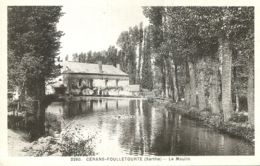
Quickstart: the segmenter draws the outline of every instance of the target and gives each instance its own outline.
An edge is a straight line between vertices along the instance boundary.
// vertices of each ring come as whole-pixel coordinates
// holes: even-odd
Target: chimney
[[[120,64],[116,64],[116,69],[117,67],[120,71],[121,69],[120,68]]]
[[[99,73],[103,73],[102,66],[102,61],[98,61]]]

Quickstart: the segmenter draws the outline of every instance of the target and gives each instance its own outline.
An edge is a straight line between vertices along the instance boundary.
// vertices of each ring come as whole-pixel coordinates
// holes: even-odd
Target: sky
[[[128,30],[130,26],[139,25],[140,22],[143,22],[146,26],[148,23],[147,19],[144,17],[141,6],[127,5],[118,6],[106,3],[107,4],[100,5],[70,6],[72,5],[63,6],[63,11],[65,14],[61,17],[59,22],[57,26],[58,30],[64,31],[65,35],[60,39],[61,43],[60,56],[62,59],[68,54],[70,57],[73,53],[88,52],[89,50],[96,51],[106,50],[111,45],[116,45],[117,39],[122,31]]]

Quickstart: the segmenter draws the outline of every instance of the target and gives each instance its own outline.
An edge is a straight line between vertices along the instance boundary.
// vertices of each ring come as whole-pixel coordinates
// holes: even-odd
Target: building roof
[[[124,76],[128,76],[128,74],[127,74],[121,70],[117,68],[112,65],[106,65],[102,64],[102,73],[101,73],[99,68],[99,64],[87,63],[73,62],[69,61],[65,61],[60,64],[61,65],[63,69],[63,73],[72,73],[85,74],[89,74],[106,75],[111,75]]]

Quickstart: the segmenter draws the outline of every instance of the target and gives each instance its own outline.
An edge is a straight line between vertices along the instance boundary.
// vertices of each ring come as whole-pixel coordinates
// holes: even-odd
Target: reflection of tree
[[[127,119],[121,122],[121,131],[122,133],[119,139],[119,142],[121,146],[125,149],[129,149],[129,152],[127,153],[131,154],[135,151],[136,151],[134,147],[135,138],[135,134],[136,124],[134,120],[132,119]],[[134,113],[133,107],[134,103],[133,102],[135,101],[129,100],[128,104],[123,102],[127,102],[126,101],[122,101],[124,106],[127,104],[127,107],[123,107],[124,108],[123,110],[121,109],[121,105],[119,102],[119,110],[122,111],[123,111],[124,110],[124,114],[134,115],[130,113]],[[137,118],[136,116],[135,118]]]
[[[148,101],[136,100],[130,100],[129,103],[129,109],[128,114],[131,115],[135,115],[135,118],[130,119],[123,122],[122,127],[122,135],[120,138],[120,145],[126,149],[130,149],[130,154],[138,154],[142,155],[150,151],[151,145],[151,135],[152,131],[151,126],[151,106],[146,102]]]
[[[107,112],[108,110],[108,101],[105,102],[105,108]]]
[[[142,103],[142,107],[141,105],[140,107],[142,111],[143,112],[142,117],[141,119],[143,120],[142,123],[143,136],[144,140],[144,144],[145,152],[150,151],[151,147],[151,129],[152,131],[151,124],[151,117],[152,119],[151,112],[151,105],[146,101],[142,101],[139,103]]]
[[[160,110],[162,111],[156,112],[156,116],[157,120],[156,123],[153,124],[153,129],[151,130],[155,130],[157,131],[154,138],[152,146],[152,152],[162,155],[167,155],[171,149],[170,144],[171,137],[169,127],[171,126],[169,118],[171,117],[167,114],[166,114],[165,110]]]
[[[151,146],[150,151],[153,153],[163,155],[171,155],[176,154],[178,149],[181,145],[182,141],[182,122],[181,115],[171,113],[166,110],[154,110],[156,111],[152,111],[152,117],[150,122],[151,140],[150,138]]]
[[[145,133],[144,128],[144,117],[145,119],[144,110],[145,110],[144,105],[146,105],[142,103],[142,107],[141,110],[139,106],[140,113],[138,118],[136,118],[136,124],[138,125],[138,129],[140,130],[135,131],[139,134],[136,136],[138,136],[137,140],[138,139],[140,143],[139,144],[139,154],[143,155],[145,151],[145,139],[144,135],[145,135],[144,131]],[[140,104],[139,102],[138,104]]]
[[[86,101],[68,101],[63,104],[63,114],[65,115],[63,115],[65,119],[70,118],[74,118],[74,117],[79,115],[86,114],[93,112],[93,102],[92,100],[88,100]]]
[[[78,108],[77,115],[82,114],[83,107],[82,109],[82,107],[83,103],[81,102],[78,103]]]

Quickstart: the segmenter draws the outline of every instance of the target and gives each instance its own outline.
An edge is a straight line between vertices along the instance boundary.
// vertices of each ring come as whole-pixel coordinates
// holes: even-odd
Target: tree
[[[197,29],[192,19],[190,18],[194,12],[191,8],[183,7],[167,7],[164,12],[166,16],[166,20],[164,23],[166,24],[164,29],[165,31],[163,36],[166,41],[168,49],[171,54],[170,58],[172,59],[173,63],[173,75],[174,97],[177,102],[180,96],[179,92],[178,75],[178,66],[182,66],[188,69],[186,73],[188,77],[183,77],[189,80],[185,81],[191,85],[185,85],[186,89],[185,91],[186,95],[186,99],[188,96],[188,103],[192,106],[196,106],[196,84],[197,86],[196,79],[196,61],[198,57],[197,41],[198,39],[196,35]],[[189,63],[182,63],[186,61]],[[200,88],[202,92],[204,90]]]
[[[142,65],[141,60],[142,62],[143,48],[142,50],[143,46],[143,23],[141,22],[139,26],[139,33],[138,38],[139,36],[138,45],[139,50],[138,53],[139,51],[138,59],[137,74],[137,79],[136,77],[137,83],[140,83],[141,77],[141,63]]]
[[[143,7],[143,11],[144,15],[148,18],[151,25],[151,36],[152,40],[151,41],[152,45],[152,49],[155,54],[155,65],[160,68],[161,74],[161,82],[162,92],[162,96],[166,96],[168,94],[167,91],[167,83],[168,85],[167,79],[167,75],[166,77],[167,71],[165,62],[168,61],[165,59],[165,55],[168,53],[167,50],[161,49],[163,41],[164,41],[163,34],[163,21],[164,7]],[[166,51],[164,52],[162,53],[161,51]]]
[[[144,15],[148,17],[153,29],[152,33],[153,49],[157,56],[155,58],[156,65],[161,68],[161,74],[166,77],[162,79],[162,89],[166,92],[168,80],[171,80],[171,74],[172,70],[168,66],[169,57],[174,63],[182,68],[186,68],[186,76],[185,97],[190,106],[197,106],[196,98],[198,95],[198,105],[200,110],[206,108],[206,100],[209,100],[209,105],[214,113],[220,113],[219,102],[219,96],[221,96],[224,119],[224,121],[228,121],[233,111],[232,104],[232,94],[241,92],[241,89],[244,89],[244,80],[241,76],[246,74],[234,68],[234,62],[233,58],[238,54],[243,60],[238,59],[238,64],[248,64],[248,66],[252,66],[251,58],[247,58],[243,52],[253,57],[253,50],[252,45],[253,37],[249,38],[249,34],[252,34],[253,24],[253,15],[254,9],[251,7],[162,7],[144,7]],[[252,79],[253,71],[248,70],[249,75],[247,75],[248,81],[248,90],[253,90]],[[236,87],[232,86],[232,82],[236,82]],[[253,95],[249,95],[251,99],[248,103],[252,100]],[[221,68],[221,75],[219,75],[219,68]],[[206,93],[209,93],[209,98],[207,99]],[[236,73],[236,78],[231,75]],[[221,89],[221,95],[219,95],[219,89]],[[245,65],[240,68],[246,69]],[[221,77],[221,83],[218,81]],[[236,92],[235,88],[240,90]],[[175,82],[174,86],[178,85]],[[212,64],[210,67],[208,64]],[[238,71],[235,73],[232,71]]]
[[[124,31],[122,32],[121,33],[119,37],[118,36],[117,44],[121,49],[119,53],[119,55],[121,58],[121,64],[120,64],[123,68],[124,70],[122,71],[127,71],[125,72],[129,73],[128,68],[129,63],[128,60],[129,62],[129,57],[133,56],[131,55],[132,51],[131,50],[133,49],[131,45],[130,38],[128,31]]]
[[[69,55],[66,55],[65,57],[65,61],[68,61],[69,57]]]
[[[253,126],[255,121],[254,118],[255,118],[254,113],[254,59],[251,55],[251,57],[249,57],[249,67],[248,84],[247,100],[248,102],[248,116],[249,124],[250,122]]]
[[[188,62],[189,70],[190,88],[189,86],[190,89],[188,90],[192,91],[190,93],[190,106],[196,106],[196,84],[195,80],[196,82],[195,69],[194,64],[192,62]]]
[[[152,51],[151,44],[151,36],[150,27],[146,27],[144,31],[144,40],[143,57],[142,73],[141,86],[141,87],[147,89],[152,90],[153,88],[153,78],[151,64],[151,49]]]
[[[109,46],[108,50],[107,51],[107,55],[106,59],[108,60],[106,60],[108,64],[111,64],[116,67],[117,63],[118,63],[117,54],[117,48],[116,50],[115,46]]]
[[[86,63],[87,61],[87,54],[82,52],[79,54],[78,53],[78,58],[79,62]]]
[[[72,56],[72,61],[77,62],[79,62],[79,57],[78,53],[73,53]]]
[[[28,93],[21,93],[26,94],[35,101],[39,101],[40,107],[39,112],[36,113],[39,123],[40,131],[44,133],[44,128],[43,124],[44,120],[44,112],[46,105],[44,104],[45,90],[45,81],[57,75],[60,67],[55,65],[55,60],[59,53],[60,44],[59,39],[64,34],[60,31],[57,31],[56,25],[62,15],[60,6],[38,6],[40,7],[32,6],[12,6],[8,8],[8,80],[9,88],[17,87]]]
[[[92,55],[92,51],[88,51],[87,54],[87,62],[90,63],[91,63]]]
[[[237,76],[236,81],[238,82],[236,86],[238,93],[243,95],[247,97],[248,115],[248,119],[250,124],[254,125],[254,7],[246,7],[242,8],[238,8],[235,13],[233,8],[233,17],[236,22],[236,26],[232,26],[236,31],[231,34],[232,40],[232,47],[236,52],[236,61],[233,63],[236,68],[236,72]]]
[[[204,8],[200,10],[203,14],[200,20],[205,22],[201,27],[205,27],[200,29],[201,36],[206,37],[206,36],[217,37],[218,41],[219,48],[218,55],[221,59],[222,65],[221,64],[222,70],[222,76],[221,74],[222,82],[222,104],[224,116],[224,121],[227,121],[230,117],[233,110],[232,105],[232,83],[231,85],[232,79],[232,64],[232,59],[235,55],[234,54],[239,48],[234,46],[236,42],[245,40],[245,36],[249,31],[250,28],[253,24],[253,9],[249,7],[242,8],[238,7],[223,7],[219,8]]]
[[[117,45],[120,47],[122,52],[120,54],[122,57],[123,65],[126,65],[127,67],[127,72],[129,75],[129,83],[131,84],[135,84],[136,82],[136,47],[139,39],[138,38],[138,27],[136,26],[132,28],[131,26],[129,29],[129,31],[123,31],[120,35],[117,41]]]

